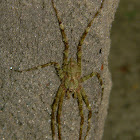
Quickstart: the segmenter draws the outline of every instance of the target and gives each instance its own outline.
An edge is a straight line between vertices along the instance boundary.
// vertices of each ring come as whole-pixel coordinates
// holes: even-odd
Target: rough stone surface
[[[5,140],[50,140],[52,139],[51,134],[50,120],[51,116],[51,106],[60,83],[60,81],[53,67],[49,67],[34,71],[19,73],[12,71],[12,69],[25,69],[52,61],[55,61],[62,64],[63,58],[63,51],[64,47],[58,23],[53,9],[51,4],[51,0],[29,0],[20,1],[10,0],[8,1],[2,0],[1,9],[1,32],[2,36],[1,40],[0,55],[0,80],[0,126],[0,139]],[[103,134],[104,122],[106,117],[109,97],[111,86],[111,80],[108,68],[108,58],[110,46],[110,32],[111,26],[118,3],[118,0],[106,0],[100,15],[96,18],[86,39],[82,49],[83,50],[82,63],[82,69],[83,75],[89,74],[93,71],[96,71],[100,73],[104,83],[105,90],[102,102],[100,106],[100,98],[101,88],[96,77],[89,80],[84,84],[83,84],[92,107],[93,115],[91,120],[92,126],[88,138],[90,140],[100,140]],[[55,2],[55,3],[62,21],[65,26],[65,30],[69,40],[70,50],[70,57],[76,57],[76,47],[81,36],[88,22],[93,16],[100,5],[100,0],[84,0],[74,1],[63,0]],[[71,98],[68,100],[64,99],[62,115],[61,119],[62,123],[62,136],[63,140],[77,140],[78,138],[80,123],[79,111],[78,109],[77,100]],[[87,110],[84,104],[84,115],[87,120]],[[83,137],[86,131],[87,122],[85,121],[84,125]],[[101,70],[102,63],[105,69]],[[100,54],[100,48],[102,51]]]

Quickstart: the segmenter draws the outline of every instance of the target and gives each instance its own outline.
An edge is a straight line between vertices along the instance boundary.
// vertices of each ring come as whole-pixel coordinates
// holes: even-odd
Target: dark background
[[[111,50],[109,58],[110,69],[112,76],[113,85],[110,97],[109,111],[105,126],[105,130],[103,140],[140,140],[140,46],[139,48],[140,40],[140,0],[121,0],[115,16],[115,19],[112,26],[111,33]]]

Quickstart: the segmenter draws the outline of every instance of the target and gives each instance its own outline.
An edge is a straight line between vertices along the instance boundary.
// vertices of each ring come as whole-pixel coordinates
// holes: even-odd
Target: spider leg
[[[104,0],[102,0],[101,4],[98,10],[95,14],[92,19],[88,24],[86,28],[79,41],[77,48],[77,62],[80,68],[81,68],[81,61],[82,53],[81,46],[82,46],[87,34],[88,34],[89,31],[91,26],[93,23],[94,19],[98,16],[100,12],[103,7]]]
[[[55,134],[55,112],[57,108],[57,105],[59,101],[59,99],[63,90],[62,86],[61,84],[56,95],[54,101],[52,105],[52,109],[51,120],[51,125],[52,135],[52,139],[54,140]]]
[[[55,65],[54,66],[58,74],[61,79],[63,78],[63,74],[62,69],[61,69],[59,64],[55,62],[52,62],[48,63],[41,65],[31,68],[23,70],[13,70],[16,72],[21,72],[19,73],[24,72],[25,72],[39,69],[44,68],[51,65]]]
[[[101,102],[103,97],[104,87],[103,82],[99,73],[95,72],[92,72],[92,73],[88,75],[81,78],[80,81],[81,83],[85,81],[94,76],[96,76],[98,79],[100,83],[102,91],[101,94]]]
[[[88,108],[89,113],[88,114],[88,123],[86,135],[84,139],[86,140],[86,138],[89,132],[90,128],[90,121],[92,114],[91,108],[89,103],[88,98],[83,88],[82,87],[81,94],[83,99],[85,103],[87,108]]]
[[[59,25],[62,36],[62,39],[65,46],[63,60],[64,58],[63,67],[66,63],[67,65],[68,59],[68,48],[69,50],[68,40],[66,34],[64,30],[64,26],[59,16],[58,17],[58,12],[54,3],[54,0],[52,0],[52,5],[54,9],[56,15]]]
[[[62,111],[62,106],[65,93],[65,89],[63,87],[61,95],[59,98],[58,110],[57,115],[58,131],[58,136],[59,140],[61,140],[61,120],[60,119]]]
[[[82,138],[82,133],[84,121],[83,108],[82,96],[81,95],[79,91],[77,93],[78,102],[79,110],[81,118],[80,127],[79,136],[79,140],[83,139]]]

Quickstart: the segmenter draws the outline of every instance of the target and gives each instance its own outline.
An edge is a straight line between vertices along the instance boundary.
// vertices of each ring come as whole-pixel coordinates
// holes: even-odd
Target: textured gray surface
[[[12,140],[29,140],[33,139],[38,140],[45,140],[43,139],[51,140],[51,129],[50,125],[51,107],[54,98],[60,83],[53,67],[49,67],[39,70],[21,73],[17,73],[10,71],[10,67],[24,69],[46,63],[52,61],[56,61],[62,64],[62,59],[64,46],[55,14],[50,0],[43,1],[31,1],[33,0],[19,2],[14,0],[6,1],[3,0],[1,7],[2,15],[1,19],[2,27],[1,26],[2,39],[0,51],[1,55],[0,64],[0,84],[1,88],[0,101],[1,102],[0,106],[1,110],[0,115],[0,133],[1,139]],[[105,86],[105,90],[102,104],[100,107],[100,95],[101,89],[97,79],[93,78],[89,80],[83,85],[86,91],[93,110],[93,115],[91,120],[92,126],[88,139],[101,139],[105,120],[111,83],[110,76],[108,69],[108,61],[107,63],[110,45],[109,33],[111,25],[118,2],[117,0],[106,0],[102,11],[98,18],[96,18],[83,46],[82,70],[84,75],[88,74],[94,71],[101,73]],[[76,58],[76,46],[78,43],[79,39],[85,28],[89,20],[94,15],[100,4],[100,1],[87,0],[83,1],[69,1],[63,0],[55,2],[61,18],[65,26],[65,30],[69,40],[70,48],[70,56]],[[78,108],[77,101],[72,98],[68,100],[64,99],[62,118],[61,116],[62,124],[62,138],[66,140],[78,140],[80,118]],[[86,121],[87,118],[87,111],[85,105],[83,106]],[[84,135],[86,130],[86,123],[85,121],[83,135]],[[104,70],[101,72],[101,65],[104,64]],[[102,47],[102,54],[98,53]]]

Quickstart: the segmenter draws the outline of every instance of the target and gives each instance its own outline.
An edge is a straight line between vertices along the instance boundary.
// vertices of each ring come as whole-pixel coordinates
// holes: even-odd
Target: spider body
[[[55,5],[53,0],[50,1],[52,1],[52,5],[56,15],[61,33],[63,42],[65,47],[64,49],[63,56],[63,62],[62,66],[55,62],[50,62],[36,67],[30,68],[26,70],[14,70],[17,72],[24,72],[38,69],[53,65],[55,68],[60,79],[61,83],[58,90],[52,105],[51,124],[52,135],[52,139],[54,140],[55,138],[55,118],[56,117],[58,125],[58,139],[60,140],[62,139],[61,132],[61,121],[60,117],[62,112],[62,107],[63,101],[65,94],[69,98],[71,94],[75,98],[76,98],[78,102],[79,112],[81,119],[80,123],[79,140],[82,140],[82,135],[84,120],[83,106],[83,102],[84,102],[88,110],[87,130],[85,135],[84,140],[86,140],[87,137],[90,129],[90,122],[92,115],[92,110],[88,100],[88,98],[82,86],[82,83],[92,77],[95,76],[97,77],[101,86],[102,91],[101,94],[101,100],[102,102],[103,93],[104,89],[102,80],[99,73],[95,72],[93,72],[88,75],[82,77],[81,74],[81,66],[82,50],[81,48],[86,36],[90,30],[90,28],[94,20],[98,15],[103,7],[103,4],[104,0],[102,0],[101,4],[98,10],[95,14],[94,16],[87,26],[79,41],[77,48],[77,62],[73,59],[68,60],[69,49],[68,40],[64,30],[64,26],[61,21],[59,15],[58,17],[58,12]],[[57,115],[56,116],[55,115],[56,110],[57,111]]]
[[[65,73],[64,80],[64,84],[67,91],[72,92],[76,92],[76,88],[77,89],[79,85],[80,77],[81,76],[80,73],[80,69],[77,64],[76,61],[75,61],[71,58],[70,60],[64,69],[64,75]]]

